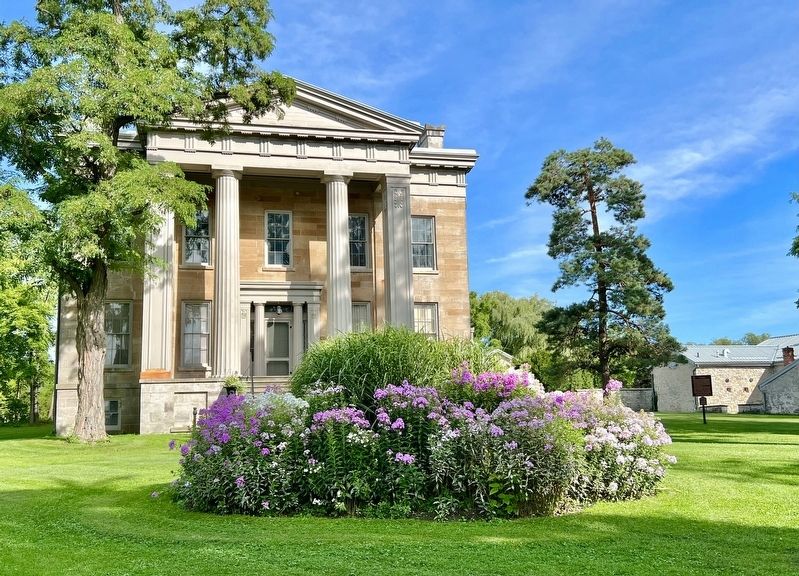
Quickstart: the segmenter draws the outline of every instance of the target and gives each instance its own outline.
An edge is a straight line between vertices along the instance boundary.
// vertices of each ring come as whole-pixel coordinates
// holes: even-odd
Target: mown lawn
[[[699,415],[662,415],[675,443],[671,451],[679,458],[656,496],[642,501],[597,505],[578,514],[561,517],[499,522],[436,522],[348,519],[220,517],[184,512],[164,497],[151,498],[153,491],[162,491],[175,474],[178,455],[167,449],[168,436],[123,436],[97,446],[76,445],[48,436],[49,428],[0,428],[0,574],[200,575],[205,574],[424,574],[657,575],[736,574],[799,575],[799,417],[733,416],[713,414],[705,427]]]

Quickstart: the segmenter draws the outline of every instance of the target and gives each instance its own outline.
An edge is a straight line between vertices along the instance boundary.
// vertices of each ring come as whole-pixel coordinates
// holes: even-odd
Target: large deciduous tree
[[[553,291],[572,286],[585,287],[588,299],[565,307],[556,307],[546,312],[540,325],[552,342],[570,349],[575,364],[598,374],[603,384],[607,383],[614,370],[641,372],[644,366],[659,365],[680,349],[663,322],[664,316],[663,295],[673,287],[666,274],[656,268],[646,253],[650,245],[648,240],[638,232],[635,223],[644,217],[642,185],[621,173],[635,161],[630,152],[614,147],[607,139],[599,139],[593,147],[570,152],[560,150],[549,155],[544,162],[541,172],[525,194],[528,200],[549,204],[554,207],[553,225],[548,244],[548,254],[559,262],[560,274],[553,287]]]
[[[152,263],[144,246],[149,233],[161,225],[163,211],[171,209],[179,220],[193,226],[196,210],[205,203],[205,187],[186,180],[178,166],[167,163],[151,165],[143,158],[147,130],[167,126],[175,114],[196,121],[208,139],[226,131],[230,104],[242,107],[246,122],[293,99],[294,83],[280,74],[260,72],[255,62],[270,55],[274,40],[265,28],[271,16],[265,0],[205,0],[196,8],[172,12],[164,0],[38,0],[35,24],[16,22],[0,26],[0,159],[6,160],[23,176],[37,185],[49,231],[44,242],[43,256],[60,282],[63,293],[73,296],[77,310],[78,400],[75,434],[86,442],[104,438],[103,371],[105,353],[104,304],[110,270],[144,271]],[[125,130],[135,129],[139,149],[120,146]]]

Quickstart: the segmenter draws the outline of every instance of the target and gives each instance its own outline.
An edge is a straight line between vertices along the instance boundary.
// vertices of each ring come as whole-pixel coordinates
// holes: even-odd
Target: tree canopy
[[[747,332],[745,335],[738,339],[733,339],[726,337],[717,338],[710,342],[710,344],[717,345],[757,345],[769,338],[771,334],[765,333],[760,334],[752,332]]]
[[[39,265],[36,239],[43,223],[41,215],[26,193],[8,184],[0,185],[0,421],[19,421],[29,413],[32,420],[35,416],[37,391],[44,387],[49,391],[53,383],[48,380],[53,373],[48,353],[53,338],[51,323],[55,307],[55,295],[52,284],[48,282],[46,273]]]
[[[546,203],[554,207],[553,225],[548,244],[548,254],[559,262],[560,274],[553,286],[553,292],[572,285],[585,288],[586,300],[546,311],[539,327],[553,341],[570,348],[574,365],[598,374],[604,385],[614,372],[634,373],[638,379],[653,366],[664,362],[680,348],[663,322],[665,315],[662,296],[672,289],[672,283],[664,272],[655,267],[647,255],[650,243],[636,228],[636,222],[644,217],[644,194],[641,184],[624,175],[623,170],[635,161],[631,153],[615,147],[607,139],[599,139],[593,147],[569,152],[561,150],[552,153],[544,161],[541,172],[525,194],[528,201]]]
[[[205,187],[185,179],[180,167],[169,163],[149,164],[144,157],[146,134],[154,128],[165,127],[176,116],[190,119],[202,128],[202,136],[210,139],[228,131],[228,111],[232,105],[242,108],[246,122],[267,111],[274,111],[294,97],[294,83],[280,74],[261,72],[256,62],[270,55],[275,42],[266,29],[271,16],[265,0],[203,0],[198,7],[173,12],[163,0],[38,0],[36,24],[16,22],[0,26],[0,159],[8,162],[21,175],[38,186],[39,198],[45,202],[42,258],[54,272],[64,293],[73,297],[77,309],[78,405],[75,434],[86,441],[105,437],[102,394],[105,347],[104,304],[110,270],[143,271],[153,262],[144,248],[147,236],[162,223],[164,211],[171,210],[178,220],[193,226],[196,212],[207,200]]]

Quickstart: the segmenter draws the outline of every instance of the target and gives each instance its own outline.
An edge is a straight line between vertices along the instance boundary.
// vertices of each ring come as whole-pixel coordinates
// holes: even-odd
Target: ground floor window
[[[105,367],[128,367],[131,363],[130,355],[131,349],[130,343],[131,335],[131,304],[127,302],[105,302],[105,318],[106,348]]]
[[[121,426],[120,413],[120,400],[105,400],[105,424],[106,430],[120,430]]]
[[[371,316],[370,303],[366,302],[352,302],[352,332],[364,332],[371,331],[372,327]]]
[[[182,364],[187,367],[198,366],[209,366],[210,326],[210,302],[184,302],[182,314]]]
[[[434,339],[438,339],[438,334],[439,330],[438,323],[438,307],[437,303],[414,303],[414,331],[425,334]]]

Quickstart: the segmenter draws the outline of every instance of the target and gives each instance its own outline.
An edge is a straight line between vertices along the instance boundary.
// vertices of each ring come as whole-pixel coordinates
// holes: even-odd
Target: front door
[[[271,317],[267,316],[265,320],[266,324],[266,336],[265,340],[266,352],[266,376],[276,376],[289,375],[291,368],[291,333],[292,327],[291,322],[288,318],[282,317]]]

